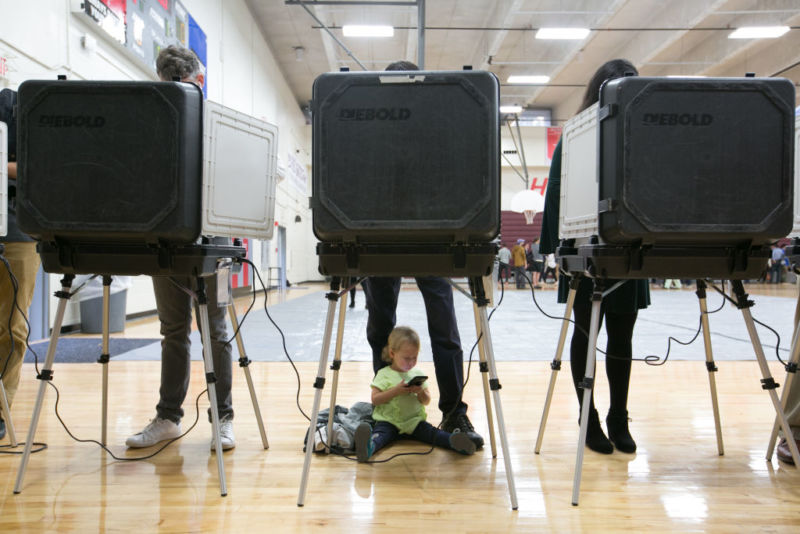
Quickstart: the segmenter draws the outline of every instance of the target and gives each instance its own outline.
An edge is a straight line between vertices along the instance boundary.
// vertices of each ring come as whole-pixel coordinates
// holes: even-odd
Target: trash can
[[[81,301],[80,306],[81,333],[102,333],[103,319],[103,297],[100,296]],[[123,290],[109,295],[109,332],[120,332],[124,331],[126,312],[126,302],[127,290]]]

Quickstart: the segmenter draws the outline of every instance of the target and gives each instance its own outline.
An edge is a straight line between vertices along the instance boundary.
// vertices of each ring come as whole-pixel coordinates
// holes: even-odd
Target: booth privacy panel
[[[488,242],[498,234],[500,222],[499,195],[499,84],[492,73],[480,71],[404,71],[323,74],[315,80],[313,91],[313,181],[312,204],[314,233],[323,242],[391,243],[400,242]]]
[[[562,132],[562,153],[559,222],[559,238],[564,239],[574,239],[587,238],[598,234],[597,225],[598,184],[597,167],[597,118],[598,104],[594,104],[565,123]]]
[[[243,237],[267,240],[272,238],[274,224],[278,131],[276,126],[210,101],[205,101],[204,128],[203,214],[202,231],[204,235]]]

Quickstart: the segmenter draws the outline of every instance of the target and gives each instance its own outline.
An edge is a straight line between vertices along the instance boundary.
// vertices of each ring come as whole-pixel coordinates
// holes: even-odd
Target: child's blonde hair
[[[395,352],[399,350],[404,343],[411,343],[418,351],[420,347],[420,340],[418,335],[412,328],[404,326],[394,327],[388,338],[387,344],[382,350],[381,357],[384,362],[391,362],[390,350]]]

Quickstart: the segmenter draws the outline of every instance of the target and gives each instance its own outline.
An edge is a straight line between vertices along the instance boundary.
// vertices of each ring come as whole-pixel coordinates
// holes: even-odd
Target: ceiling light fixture
[[[549,76],[541,75],[512,75],[507,78],[507,83],[514,84],[545,84],[549,82],[550,78]]]
[[[392,37],[394,34],[394,28],[391,26],[369,25],[343,25],[342,27],[343,35],[349,37]]]
[[[535,38],[538,39],[549,39],[572,40],[583,40],[590,32],[590,30],[585,28],[542,28],[537,31]]]
[[[753,26],[738,28],[727,36],[731,39],[746,39],[769,38],[777,38],[788,32],[790,28],[787,26]]]
[[[500,106],[499,109],[500,113],[513,114],[517,114],[521,112],[522,111],[522,107],[518,105],[508,105],[504,106]]]

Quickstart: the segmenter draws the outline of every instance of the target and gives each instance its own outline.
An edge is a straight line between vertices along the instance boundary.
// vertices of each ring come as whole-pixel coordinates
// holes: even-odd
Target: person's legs
[[[457,451],[462,454],[469,455],[474,454],[476,447],[475,443],[464,433],[460,432],[450,433],[437,428],[426,421],[421,421],[411,434],[411,437],[421,442]]]
[[[349,307],[352,308],[355,306],[356,286],[352,286],[350,290],[350,302]]]
[[[181,433],[180,422],[184,413],[182,407],[188,389],[190,374],[190,346],[189,335],[191,330],[192,310],[192,298],[175,284],[192,288],[192,279],[185,276],[181,277],[156,276],[152,278],[158,314],[161,325],[162,340],[160,397],[156,408],[157,416],[141,431],[128,437],[126,445],[134,448],[151,446],[161,441],[178,437]]]
[[[606,352],[606,372],[609,384],[610,400],[610,408],[606,419],[609,438],[620,451],[632,453],[636,451],[636,445],[628,430],[628,420],[627,403],[631,369],[632,349],[632,337],[637,313],[619,314],[607,312],[605,317],[608,342]]]
[[[432,354],[440,397],[438,405],[444,416],[466,413],[468,407],[461,399],[463,383],[463,355],[453,301],[453,289],[444,278],[434,277],[417,277],[416,281],[425,303],[429,336],[431,340]]]
[[[396,309],[401,280],[397,277],[368,277],[363,284],[368,315],[366,334],[373,353],[373,368],[375,373],[388,363],[381,360],[381,352],[386,345],[390,334],[396,323]]]
[[[457,429],[466,434],[478,448],[482,447],[484,440],[475,430],[467,415],[467,405],[462,401],[463,377],[463,355],[453,301],[453,290],[446,279],[438,277],[417,277],[416,281],[425,302],[429,335],[431,340],[432,354],[440,397],[438,406],[443,415],[442,429],[450,433]]]
[[[409,435],[414,439],[418,441],[439,447],[449,449],[450,447],[449,439],[451,434],[447,432],[435,427],[426,421],[421,421]]]
[[[575,323],[570,348],[570,367],[579,404],[582,410],[584,390],[578,386],[585,376],[587,359],[588,341],[591,318],[591,294],[593,284],[591,280],[584,278],[580,283],[573,306],[573,316]],[[606,454],[613,452],[613,446],[603,432],[597,411],[594,405],[593,391],[590,400],[589,416],[586,439],[586,445],[592,450]],[[600,319],[602,323],[602,309]]]
[[[780,262],[775,262],[771,268],[771,283],[776,284],[782,283],[781,282],[782,266]]]
[[[381,421],[377,421],[373,429],[371,437],[373,445],[372,453],[376,452],[391,443],[397,440],[399,436],[399,431],[395,426],[387,422]]]
[[[192,311],[192,298],[175,284],[190,288],[192,287],[191,277],[175,277],[157,276],[152,278],[158,314],[161,325],[160,332],[163,337],[162,343],[160,399],[156,409],[159,417],[178,424],[183,416],[182,404],[188,390],[190,374],[190,343],[189,336],[191,331]]]
[[[18,387],[26,346],[25,346],[28,329],[24,318],[14,304],[14,291],[10,276],[4,267],[0,267],[4,271],[0,273],[0,371],[7,396],[9,407],[12,404]],[[18,306],[27,316],[33,295],[40,258],[36,251],[35,242],[17,242],[13,243],[4,243],[5,249],[4,255],[18,284],[16,300]],[[9,317],[11,317],[11,337],[8,329]],[[15,344],[11,353],[11,339]]]
[[[508,283],[509,273],[509,266],[507,263],[501,262],[499,264],[499,274],[503,284],[507,284]]]
[[[228,335],[226,324],[226,318],[227,306],[218,306],[217,293],[217,281],[216,276],[204,277],[206,287],[207,299],[207,309],[210,333],[212,361],[216,378],[216,394],[220,421],[229,421],[233,419],[231,388],[232,384],[232,352],[231,345],[227,343]],[[199,315],[199,307],[195,306],[195,312]],[[198,328],[202,336],[202,330],[198,320]],[[210,408],[209,410],[209,421],[211,421]]]
[[[515,277],[516,289],[525,289],[527,280],[526,279],[525,269],[524,266],[514,266],[515,273]]]

